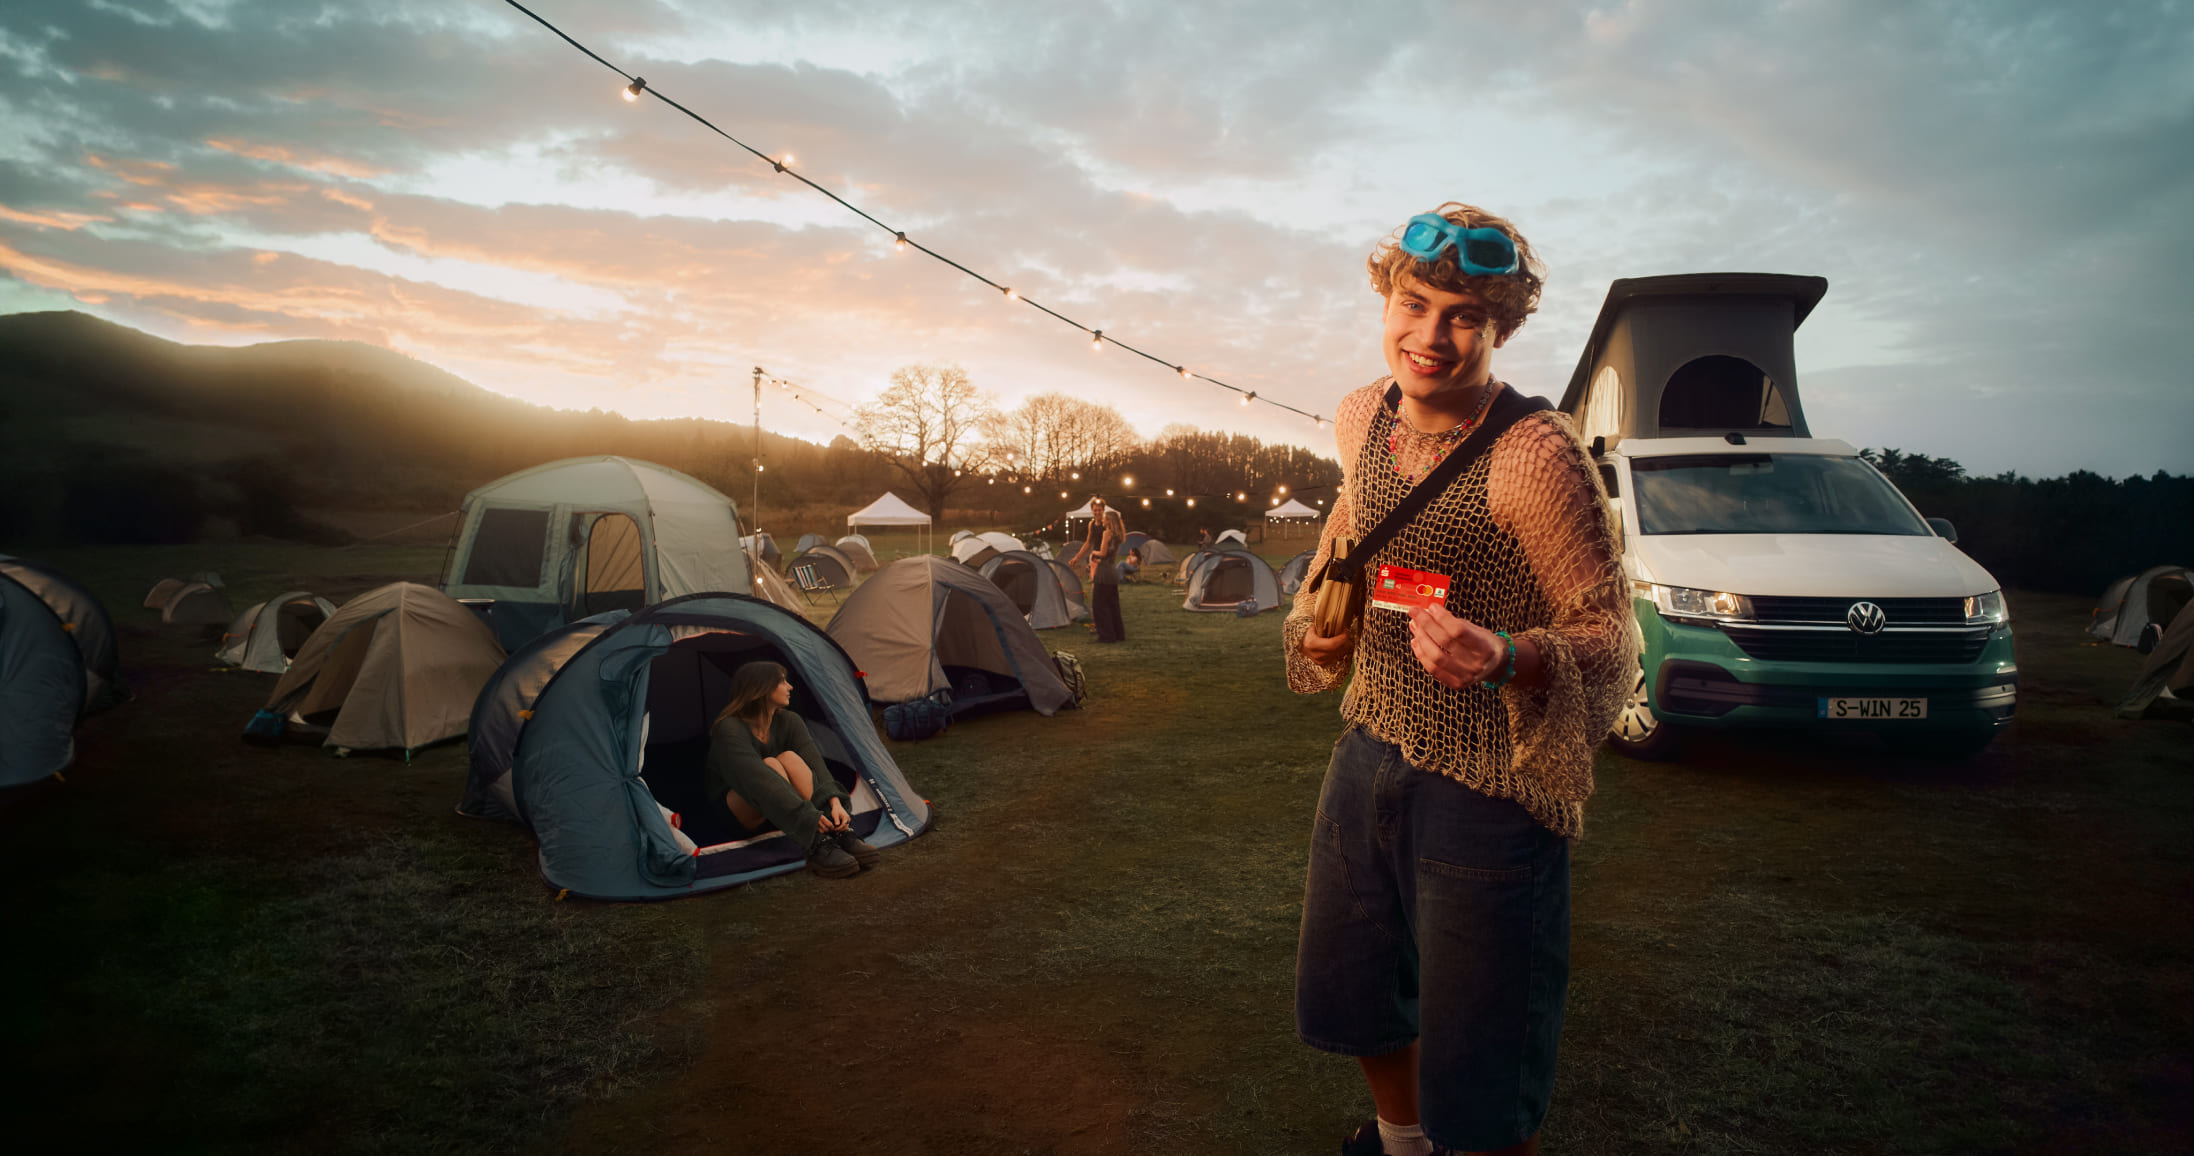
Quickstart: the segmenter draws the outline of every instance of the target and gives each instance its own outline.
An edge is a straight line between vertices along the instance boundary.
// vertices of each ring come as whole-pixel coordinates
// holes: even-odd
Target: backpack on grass
[[[926,697],[886,707],[883,712],[883,723],[886,735],[896,741],[917,741],[933,737],[948,728],[951,720],[952,696],[950,690],[940,690]]]
[[[1053,662],[1061,679],[1072,694],[1072,705],[1078,708],[1086,696],[1087,679],[1078,658],[1070,652],[1061,651],[1053,654]]]

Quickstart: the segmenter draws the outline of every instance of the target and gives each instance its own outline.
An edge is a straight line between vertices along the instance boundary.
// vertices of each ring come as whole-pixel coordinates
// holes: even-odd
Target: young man
[[[1637,648],[1613,525],[1593,467],[1565,417],[1545,410],[1517,421],[1358,572],[1369,583],[1379,562],[1447,576],[1445,602],[1401,612],[1367,605],[1356,631],[1325,638],[1312,629],[1316,594],[1306,582],[1284,629],[1290,687],[1314,694],[1350,677],[1341,712],[1348,725],[1334,750],[1315,818],[1297,971],[1298,1035],[1314,1048],[1358,1058],[1377,1110],[1343,1153],[1533,1152],[1549,1099],[1566,992],[1570,843],[1579,836],[1593,757],[1636,677]],[[1528,243],[1507,220],[1452,202],[1377,245],[1367,266],[1384,301],[1382,347],[1390,376],[1347,394],[1334,411],[1344,482],[1308,573],[1321,574],[1337,534],[1361,538],[1448,454],[1465,448],[1505,387],[1491,375],[1491,359],[1537,307],[1542,273]]]
[[[1121,615],[1119,599],[1120,571],[1117,562],[1118,552],[1125,538],[1124,520],[1118,512],[1110,509],[1102,497],[1093,496],[1088,503],[1092,514],[1084,553],[1088,561],[1089,576],[1093,584],[1091,611],[1099,643],[1124,642],[1124,621]]]

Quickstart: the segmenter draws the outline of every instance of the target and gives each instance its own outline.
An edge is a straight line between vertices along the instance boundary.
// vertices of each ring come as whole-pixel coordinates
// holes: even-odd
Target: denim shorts
[[[1494,798],[1404,762],[1399,749],[1352,726],[1336,744],[1320,796],[1313,834],[1296,973],[1297,1034],[1310,1047],[1342,1055],[1375,1057],[1420,1041],[1420,1116],[1428,1136],[1439,1145],[1472,1151],[1516,1144],[1538,1132],[1551,1096],[1568,976],[1570,846],[1512,801]]]

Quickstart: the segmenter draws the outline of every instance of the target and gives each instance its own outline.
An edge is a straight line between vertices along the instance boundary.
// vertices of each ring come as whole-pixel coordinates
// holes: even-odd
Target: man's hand
[[[1322,666],[1333,666],[1349,657],[1353,649],[1354,639],[1352,634],[1345,631],[1338,636],[1330,637],[1318,634],[1314,625],[1305,635],[1299,647],[1305,657]]]
[[[1499,677],[1507,669],[1509,644],[1494,633],[1454,615],[1441,606],[1427,606],[1410,609],[1411,651],[1432,678],[1453,689]]]

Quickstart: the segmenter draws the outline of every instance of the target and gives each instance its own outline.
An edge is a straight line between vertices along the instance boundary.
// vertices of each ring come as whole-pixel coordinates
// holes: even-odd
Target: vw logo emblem
[[[1870,635],[1877,633],[1885,627],[1886,615],[1882,608],[1872,602],[1862,601],[1849,606],[1846,616],[1846,623],[1853,632]]]

